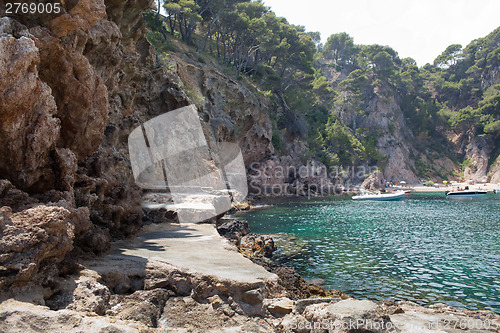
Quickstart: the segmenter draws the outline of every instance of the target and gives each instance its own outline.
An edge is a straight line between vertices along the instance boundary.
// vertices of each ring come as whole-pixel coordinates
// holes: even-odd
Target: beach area
[[[485,190],[492,193],[496,189],[500,189],[500,184],[494,183],[477,183],[468,185],[467,183],[459,183],[453,186],[449,184],[448,185],[442,184],[436,184],[432,186],[425,186],[420,184],[416,185],[409,185],[405,187],[390,187],[385,190],[410,190],[413,192],[421,193],[436,192],[444,192],[448,191],[455,190],[459,187],[463,189],[465,186],[469,186],[469,189],[474,190]]]

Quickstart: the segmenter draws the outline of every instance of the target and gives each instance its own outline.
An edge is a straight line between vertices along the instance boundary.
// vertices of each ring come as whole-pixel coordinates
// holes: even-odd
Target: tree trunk
[[[158,4],[157,11],[155,18],[155,20],[157,27],[162,34],[165,42],[167,39],[167,38],[165,30],[163,26],[163,18],[160,22],[160,16],[161,0],[158,0]]]

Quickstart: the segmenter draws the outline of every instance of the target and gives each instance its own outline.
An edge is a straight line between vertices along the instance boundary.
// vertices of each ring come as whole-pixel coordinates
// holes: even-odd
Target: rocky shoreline
[[[475,327],[467,321],[470,331],[498,331],[498,314],[478,311],[459,311],[442,305],[426,308],[407,302],[397,303],[346,299],[344,294],[310,285],[290,268],[276,265],[269,258],[274,248],[274,241],[246,233],[246,226],[225,226],[232,243],[219,236],[213,225],[164,223],[176,217],[142,209],[143,192],[134,182],[126,138],[133,130],[150,119],[187,105],[196,104],[209,147],[221,142],[236,142],[241,146],[245,165],[256,163],[250,175],[257,190],[288,183],[291,193],[302,193],[304,188],[331,189],[333,184],[324,175],[325,166],[314,160],[304,161],[301,157],[308,147],[297,137],[282,141],[280,153],[274,148],[269,99],[223,73],[223,69],[213,64],[201,62],[183,48],[163,60],[146,39],[147,28],[142,13],[156,7],[151,0],[84,0],[63,4],[64,14],[49,22],[25,17],[0,17],[0,77],[0,152],[0,332],[7,332],[314,332],[383,332],[404,331],[395,324],[413,324],[406,332],[443,330],[455,320],[479,320]],[[397,171],[403,155],[398,154],[389,171]],[[284,174],[291,167],[306,173]]]
[[[339,291],[327,290],[307,282],[291,268],[276,264],[270,258],[275,247],[272,239],[251,233],[247,223],[233,219],[219,219],[215,226],[208,224],[192,225],[190,229],[216,230],[226,238],[214,237],[213,241],[224,244],[224,256],[245,254],[253,263],[265,268],[271,274],[253,281],[201,273],[153,257],[143,261],[137,253],[121,255],[114,253],[89,260],[80,260],[73,274],[60,276],[54,279],[49,287],[28,285],[3,295],[0,305],[0,331],[5,332],[185,332],[439,332],[498,332],[500,328],[500,316],[490,311],[461,311],[443,304],[437,304],[426,308],[411,302],[402,302],[357,300]],[[179,230],[175,224],[148,225],[144,239],[138,238],[142,247],[160,252],[159,245],[151,241],[160,229]],[[238,275],[233,266],[225,273]],[[192,247],[193,252],[201,252],[199,248]]]

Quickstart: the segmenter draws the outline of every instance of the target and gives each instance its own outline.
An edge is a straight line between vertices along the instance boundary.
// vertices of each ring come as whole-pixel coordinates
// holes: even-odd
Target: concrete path
[[[157,261],[170,264],[188,273],[212,276],[222,280],[230,280],[241,283],[256,283],[268,280],[276,280],[277,276],[267,271],[241,255],[233,245],[219,235],[214,226],[210,224],[197,224],[193,223],[174,226],[166,224],[145,226],[143,234],[132,240],[125,240],[114,243],[112,251],[108,256],[114,259],[120,259]]]

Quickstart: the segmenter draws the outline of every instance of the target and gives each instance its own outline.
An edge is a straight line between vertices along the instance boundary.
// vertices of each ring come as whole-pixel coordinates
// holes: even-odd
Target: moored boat
[[[487,191],[481,190],[459,190],[455,191],[447,191],[445,192],[447,197],[481,197],[487,194]]]
[[[398,191],[391,193],[380,193],[380,191],[374,193],[361,190],[359,195],[353,196],[352,198],[353,200],[362,201],[398,201],[402,199],[404,197],[405,193],[404,191]]]
[[[495,189],[494,188],[493,193],[498,194],[500,194],[500,189]]]

